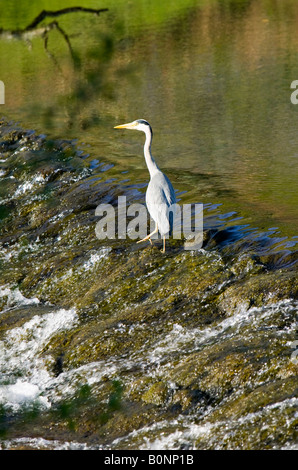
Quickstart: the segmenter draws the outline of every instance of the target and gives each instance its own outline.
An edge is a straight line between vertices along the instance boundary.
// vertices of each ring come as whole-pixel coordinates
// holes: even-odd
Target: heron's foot
[[[140,240],[139,240],[135,243],[140,243],[148,240],[152,246],[153,245],[154,245],[151,239],[152,234],[147,235],[145,238],[144,238]]]
[[[141,240],[137,241],[137,243],[141,243],[141,242],[149,240],[152,246],[153,243],[151,239],[152,236],[158,232],[158,227],[156,223],[156,226],[153,232],[149,233],[146,237]]]
[[[146,236],[148,237],[146,237],[143,239],[137,241],[136,243],[139,243],[149,240],[152,245],[152,242],[150,238],[151,237]]]

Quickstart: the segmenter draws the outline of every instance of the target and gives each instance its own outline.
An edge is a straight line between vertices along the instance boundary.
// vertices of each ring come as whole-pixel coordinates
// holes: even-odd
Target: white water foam
[[[238,449],[237,438],[237,434],[241,435],[242,430],[252,425],[252,435],[264,431],[264,426],[261,430],[256,424],[265,416],[267,425],[268,432],[274,434],[276,429],[275,422],[277,416],[283,415],[292,411],[291,416],[288,417],[289,424],[297,420],[297,412],[292,412],[298,404],[298,398],[290,398],[277,403],[268,405],[255,412],[248,413],[240,418],[233,418],[217,420],[214,422],[208,421],[210,409],[207,409],[200,424],[196,415],[185,415],[173,420],[166,420],[160,421],[133,431],[126,436],[116,439],[110,444],[111,448],[124,449],[131,444],[141,450],[171,450],[180,449],[183,444],[195,451],[201,445],[205,449],[221,450],[231,448]],[[284,447],[293,450],[297,448],[297,444],[290,443]],[[236,441],[233,440],[236,435]],[[254,438],[257,441],[256,435]]]
[[[74,276],[80,276],[80,274],[86,272],[91,271],[96,268],[97,264],[103,261],[108,258],[108,254],[113,250],[109,247],[103,247],[95,252],[91,253],[89,259],[82,264],[78,264],[74,267],[72,267],[65,272],[62,276],[58,277],[54,276],[51,280],[53,285],[58,282],[65,281],[67,282],[70,277]]]
[[[20,327],[13,328],[7,332],[0,344],[0,370],[1,374],[0,391],[0,403],[16,412],[23,405],[33,401],[42,407],[48,407],[51,405],[46,395],[46,390],[52,386],[56,379],[48,372],[46,360],[40,355],[52,337],[59,332],[73,327],[77,320],[77,315],[75,309],[66,310],[62,309],[46,313],[40,315],[36,315]],[[47,361],[51,361],[51,357]]]
[[[33,189],[35,189],[45,182],[46,180],[45,176],[41,174],[36,174],[30,179],[23,182],[17,189],[14,194],[13,198],[16,198],[27,193]]]
[[[298,302],[289,299],[275,303],[269,304],[263,307],[253,307],[247,310],[246,305],[239,306],[234,314],[225,318],[211,327],[201,326],[197,328],[189,329],[176,323],[172,325],[172,330],[165,336],[158,340],[153,345],[144,344],[143,349],[131,356],[131,360],[137,355],[146,350],[146,365],[162,363],[166,359],[168,355],[177,351],[191,353],[213,342],[223,338],[230,338],[237,335],[244,329],[249,329],[245,335],[253,334],[254,328],[266,321],[274,315],[280,312],[284,312],[298,310]],[[290,329],[286,333],[289,335],[297,328],[297,323],[293,321]],[[278,330],[277,334],[281,334]]]
[[[62,372],[56,377],[51,372],[53,358],[49,355],[46,359],[41,356],[54,335],[60,331],[72,328],[77,324],[78,318],[75,309],[66,310],[62,309],[34,316],[20,327],[14,328],[7,332],[0,344],[0,404],[16,411],[25,404],[36,403],[42,408],[49,408],[52,404],[67,396],[72,396],[80,385],[86,383],[92,387],[100,386],[104,375],[111,378],[121,376],[126,383],[126,389],[135,379],[132,373],[125,373],[140,368],[146,368],[148,376],[154,377],[161,373],[166,375],[171,361],[166,360],[174,353],[184,354],[204,347],[212,342],[241,333],[242,329],[253,334],[255,328],[261,325],[271,323],[272,316],[288,312],[289,316],[298,305],[291,300],[286,300],[259,308],[240,309],[211,328],[203,326],[191,329],[176,323],[172,323],[172,330],[161,336],[152,344],[145,343],[142,348],[123,357],[111,356],[106,360],[93,362],[74,369]],[[192,416],[188,419],[184,416],[182,421],[169,422],[169,421],[155,423],[154,428],[148,427],[140,429],[112,443],[112,448],[138,439],[139,448],[154,449],[170,449],[179,448],[182,443],[193,445],[198,440],[211,438],[214,429],[214,435],[218,436],[222,426],[223,432],[222,439],[227,439],[240,426],[245,426],[245,420],[258,419],[257,413],[268,413],[268,417],[276,409],[282,411],[295,405],[291,401],[268,406],[259,412],[232,422],[209,423],[207,414],[199,421]],[[27,299],[19,292],[3,286],[2,291],[3,296],[11,297],[11,306],[20,302],[38,303],[36,299]],[[133,334],[137,328],[144,328],[144,324],[128,326],[119,323],[117,332],[127,334],[127,328],[131,328]],[[97,263],[101,259],[100,255],[93,259],[92,254],[85,267],[90,270],[88,263]],[[71,448],[72,443],[61,443],[57,442],[53,446]],[[293,333],[294,326],[284,334]],[[209,442],[216,447],[216,442]]]
[[[21,437],[23,438],[18,438],[6,440],[2,444],[2,446],[0,441],[0,450],[12,450],[19,447],[24,448],[35,450],[92,450],[101,450],[105,448],[102,446],[89,446],[86,444],[73,441],[68,441],[64,442],[57,440],[50,440],[42,438],[33,438]]]
[[[22,294],[18,288],[12,288],[8,286],[0,286],[0,298],[4,299],[4,301],[5,307],[1,310],[4,311],[10,308],[18,306],[34,304],[39,304],[39,300],[37,297],[31,298],[27,298]]]
[[[101,249],[96,252],[92,253],[91,254],[89,259],[83,264],[82,269],[83,270],[87,271],[91,269],[98,263],[108,256],[112,249],[111,247],[102,247]]]
[[[171,365],[171,354],[184,355],[206,347],[212,343],[241,333],[243,328],[249,329],[253,336],[256,327],[266,321],[270,321],[272,315],[279,314],[279,312],[293,309],[296,304],[289,300],[276,303],[266,307],[238,310],[236,314],[221,321],[214,327],[200,327],[193,329],[189,329],[178,324],[174,323],[171,332],[150,344],[145,342],[141,348],[122,357],[112,356],[105,360],[93,362],[68,371],[63,372],[55,379],[55,388],[52,388],[53,400],[59,395],[72,394],[80,383],[86,383],[91,386],[99,386],[103,376],[116,377],[123,376],[123,372],[130,370],[146,369],[147,375],[153,378],[161,376],[165,377],[170,373]],[[144,329],[143,324],[127,326],[120,323],[114,330],[125,335],[129,333],[135,334],[135,330],[139,328]],[[129,374],[126,379],[127,390],[134,382],[134,374]],[[255,379],[262,383],[262,374],[266,374],[266,362],[263,369],[261,369]],[[292,328],[287,329],[285,335],[292,337],[296,326],[293,322]],[[175,388],[175,384],[169,382],[170,388]]]

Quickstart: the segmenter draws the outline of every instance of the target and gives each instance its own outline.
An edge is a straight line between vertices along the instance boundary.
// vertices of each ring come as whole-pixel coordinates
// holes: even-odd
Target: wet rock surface
[[[136,191],[119,182],[97,177],[72,142],[55,142],[17,128],[14,124],[2,122],[0,129],[0,241],[1,245],[0,328],[1,353],[0,406],[0,435],[2,448],[54,448],[85,445],[89,448],[154,448],[251,449],[284,448],[294,446],[297,438],[297,364],[293,357],[297,328],[297,251],[266,234],[225,224],[218,225],[216,215],[206,216],[203,248],[195,251],[183,250],[183,241],[170,241],[165,255],[161,254],[159,241],[153,247],[130,240],[99,240],[95,233],[97,204],[107,202],[116,205],[118,196],[126,195],[129,202],[135,201]]]

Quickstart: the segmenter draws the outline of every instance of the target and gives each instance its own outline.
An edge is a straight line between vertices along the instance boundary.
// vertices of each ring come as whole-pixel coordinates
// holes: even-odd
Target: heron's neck
[[[148,131],[147,128],[145,132],[146,136],[146,139],[144,147],[144,154],[147,166],[151,177],[158,171],[160,171],[151,153],[152,133],[152,132],[148,127]]]

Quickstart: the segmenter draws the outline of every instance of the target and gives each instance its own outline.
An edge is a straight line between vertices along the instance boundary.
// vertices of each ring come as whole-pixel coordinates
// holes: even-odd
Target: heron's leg
[[[158,232],[158,226],[156,223],[154,231],[152,232],[143,239],[142,240],[138,240],[137,243],[140,243],[144,241],[149,240],[151,244],[153,244],[151,240],[151,236]]]
[[[163,253],[165,253],[166,249],[165,248],[166,244],[165,240],[165,236],[163,236],[163,249],[160,251]]]

